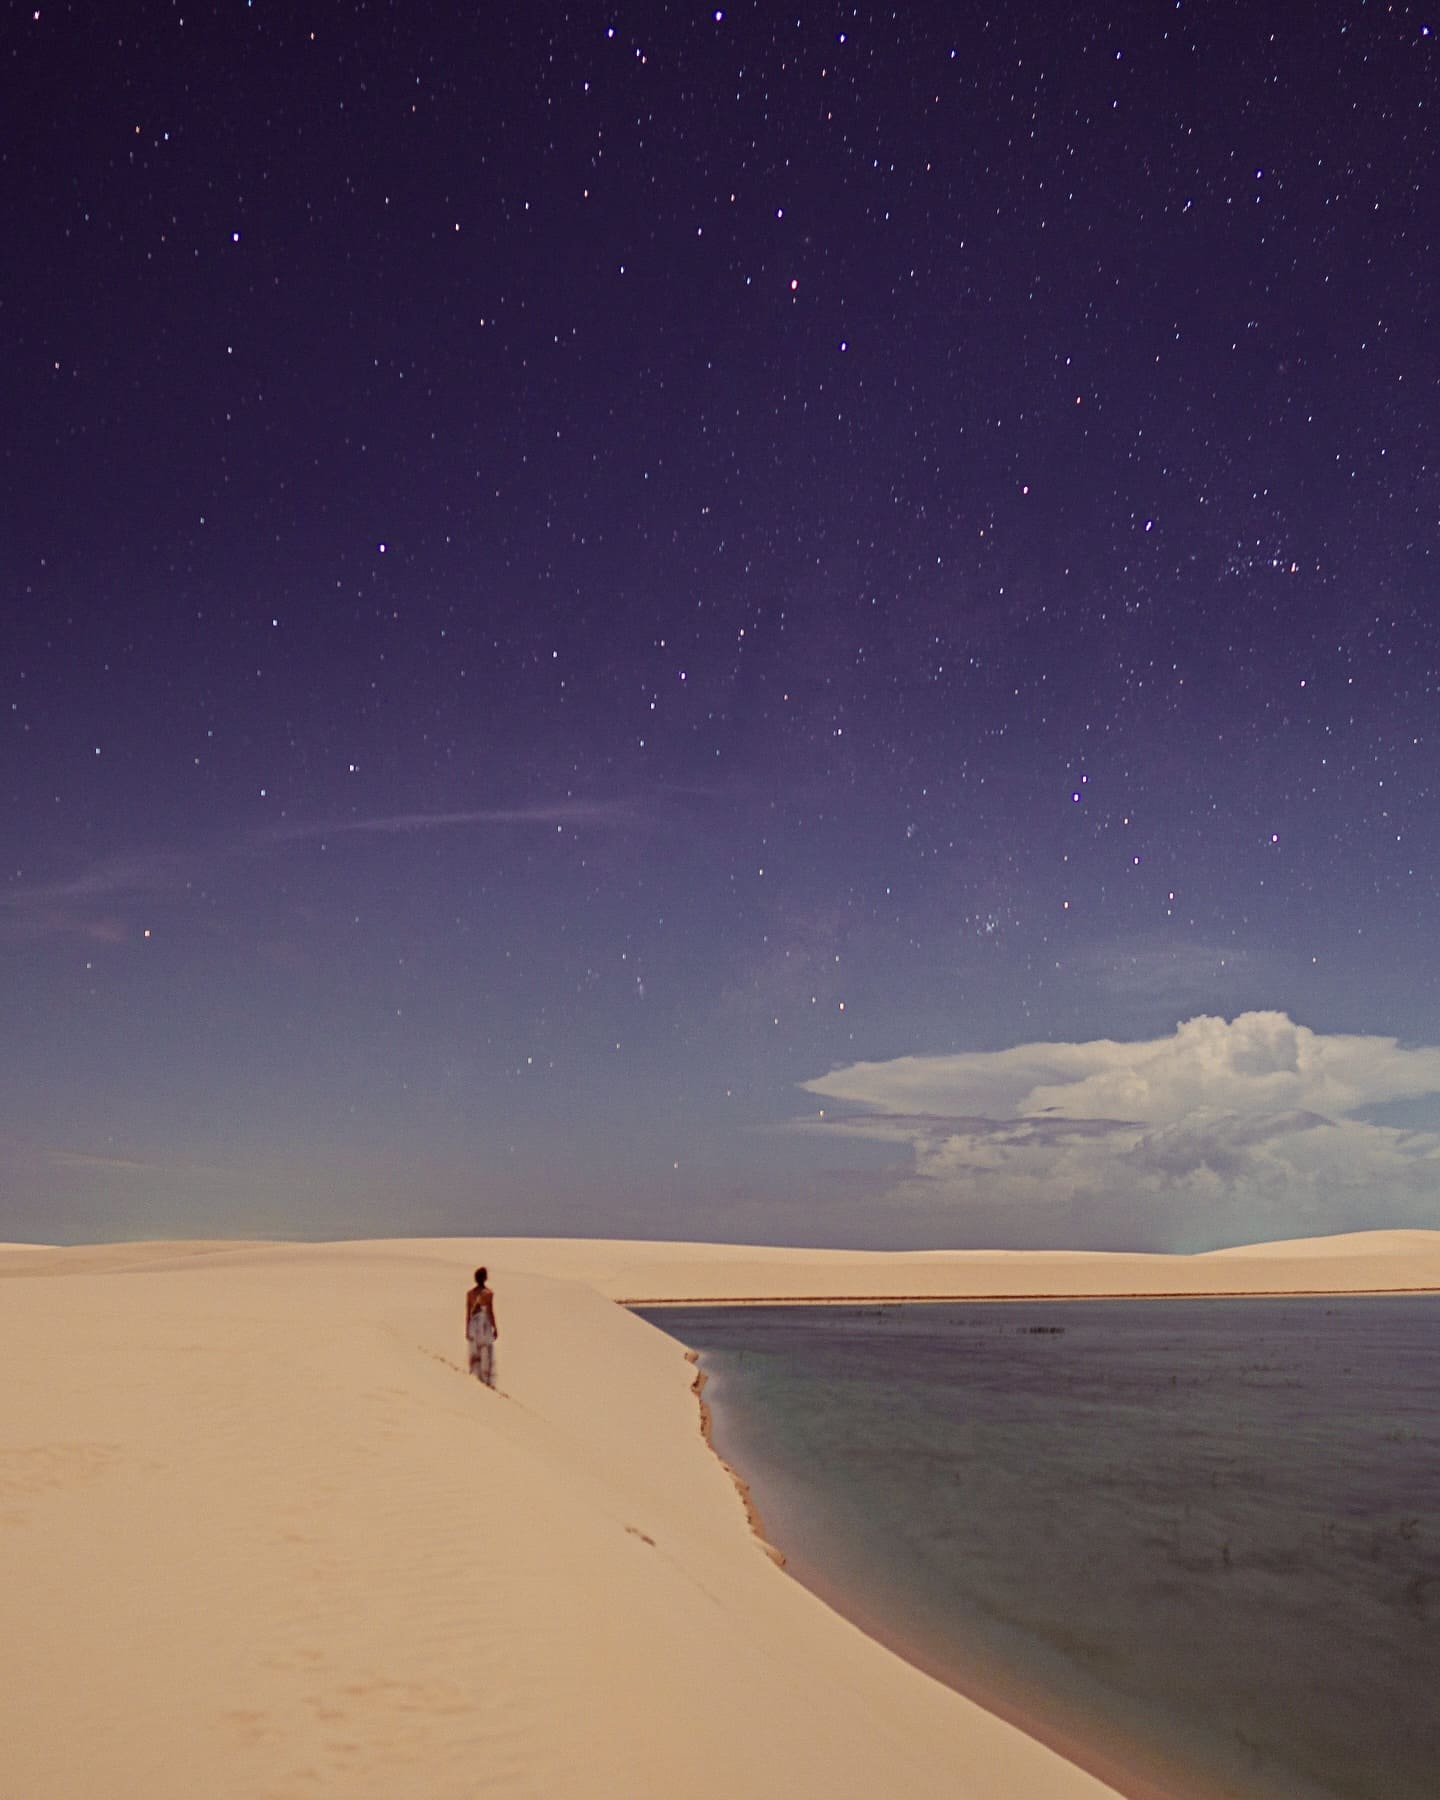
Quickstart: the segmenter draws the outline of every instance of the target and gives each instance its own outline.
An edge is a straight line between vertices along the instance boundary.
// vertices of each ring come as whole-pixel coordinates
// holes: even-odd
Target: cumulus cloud
[[[988,1225],[993,1243],[1008,1239],[1186,1249],[1266,1237],[1395,1225],[1440,1225],[1440,1133],[1382,1125],[1359,1115],[1387,1103],[1440,1095],[1440,1047],[1403,1048],[1395,1038],[1317,1033],[1278,1012],[1250,1012],[1232,1019],[1197,1016],[1158,1040],[1028,1044],[1005,1050],[854,1064],[803,1084],[812,1094],[864,1110],[835,1117],[827,1106],[823,1129],[908,1148],[911,1167],[891,1197],[935,1216],[948,1212],[969,1233]]]

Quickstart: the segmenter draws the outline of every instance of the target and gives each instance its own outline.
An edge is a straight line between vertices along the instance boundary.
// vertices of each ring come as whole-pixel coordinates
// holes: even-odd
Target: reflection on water
[[[1179,1759],[1215,1792],[1251,1797],[1437,1800],[1440,1771],[1440,1297],[663,1309],[645,1316],[701,1353],[720,1451],[747,1475],[768,1530],[801,1574],[864,1623],[881,1620],[940,1672],[1030,1709],[1037,1685],[1051,1697],[1056,1731],[1082,1717],[1157,1759]]]

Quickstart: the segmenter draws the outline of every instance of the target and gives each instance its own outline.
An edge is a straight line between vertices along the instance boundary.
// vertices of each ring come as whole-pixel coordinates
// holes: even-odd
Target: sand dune
[[[776,1298],[991,1297],[1031,1295],[1162,1294],[1375,1291],[1440,1288],[1440,1231],[1391,1230],[1247,1246],[1190,1256],[1092,1252],[982,1251],[862,1252],[649,1242],[518,1239],[504,1245],[516,1265],[585,1282],[616,1298],[632,1302],[724,1298],[757,1301]]]
[[[701,1440],[689,1366],[674,1343],[606,1298],[840,1292],[1110,1291],[1143,1275],[1148,1291],[1186,1291],[1195,1265],[1243,1285],[1281,1276],[1328,1288],[1440,1285],[1440,1233],[1406,1233],[1197,1259],[848,1254],[615,1242],[404,1240],[328,1245],[136,1245],[0,1251],[0,1340],[9,1377],[0,1400],[0,1570],[8,1628],[0,1639],[0,1725],[7,1791],[35,1800],[80,1796],[401,1797],[736,1796],[1099,1796],[1108,1788],[881,1649],[783,1574],[751,1533],[734,1486]],[[483,1390],[461,1370],[461,1300],[469,1270],[483,1253],[500,1295],[502,1394]]]

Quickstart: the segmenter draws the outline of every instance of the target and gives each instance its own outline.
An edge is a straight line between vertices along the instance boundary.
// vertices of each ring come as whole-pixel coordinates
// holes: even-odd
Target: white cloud
[[[1205,1016],[1187,1020],[1169,1037],[1141,1042],[1042,1043],[998,1051],[855,1064],[803,1084],[813,1094],[868,1110],[828,1121],[824,1129],[909,1147],[913,1169],[891,1191],[891,1199],[935,1217],[947,1214],[971,1232],[988,1225],[992,1243],[1017,1235],[1038,1241],[1189,1248],[1262,1237],[1400,1224],[1440,1226],[1440,1134],[1375,1124],[1354,1115],[1379,1104],[1440,1094],[1440,1048],[1404,1048],[1392,1037],[1318,1034],[1277,1012],[1253,1012],[1228,1020]]]

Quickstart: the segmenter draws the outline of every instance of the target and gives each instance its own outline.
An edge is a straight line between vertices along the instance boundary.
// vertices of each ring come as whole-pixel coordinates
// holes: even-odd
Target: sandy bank
[[[0,1257],[0,1340],[9,1370],[0,1405],[0,1571],[9,1628],[0,1638],[0,1720],[8,1791],[36,1800],[102,1795],[275,1797],[666,1796],[1101,1794],[1100,1785],[882,1650],[780,1573],[753,1538],[734,1489],[700,1438],[691,1369],[673,1343],[581,1283],[523,1272],[505,1252],[489,1255],[501,1292],[503,1397],[479,1389],[458,1367],[460,1301],[475,1244],[29,1252]]]
[[[0,1390],[0,1571],[9,1628],[0,1638],[0,1721],[8,1790],[35,1800],[91,1795],[295,1797],[707,1796],[1093,1796],[1107,1788],[908,1666],[840,1619],[776,1568],[750,1532],[736,1492],[700,1438],[691,1369],[673,1343],[608,1300],[781,1293],[1007,1292],[1014,1257],[895,1257],[624,1243],[397,1241],[327,1245],[137,1245],[0,1252],[0,1353],[14,1375]],[[1327,1287],[1440,1285],[1440,1234],[1383,1234],[1349,1249],[1190,1260],[1274,1287],[1325,1262]],[[469,1269],[484,1253],[501,1296],[501,1396],[484,1391],[460,1370],[460,1303]],[[1087,1257],[1027,1262],[1016,1287],[1114,1292],[1120,1270]]]

